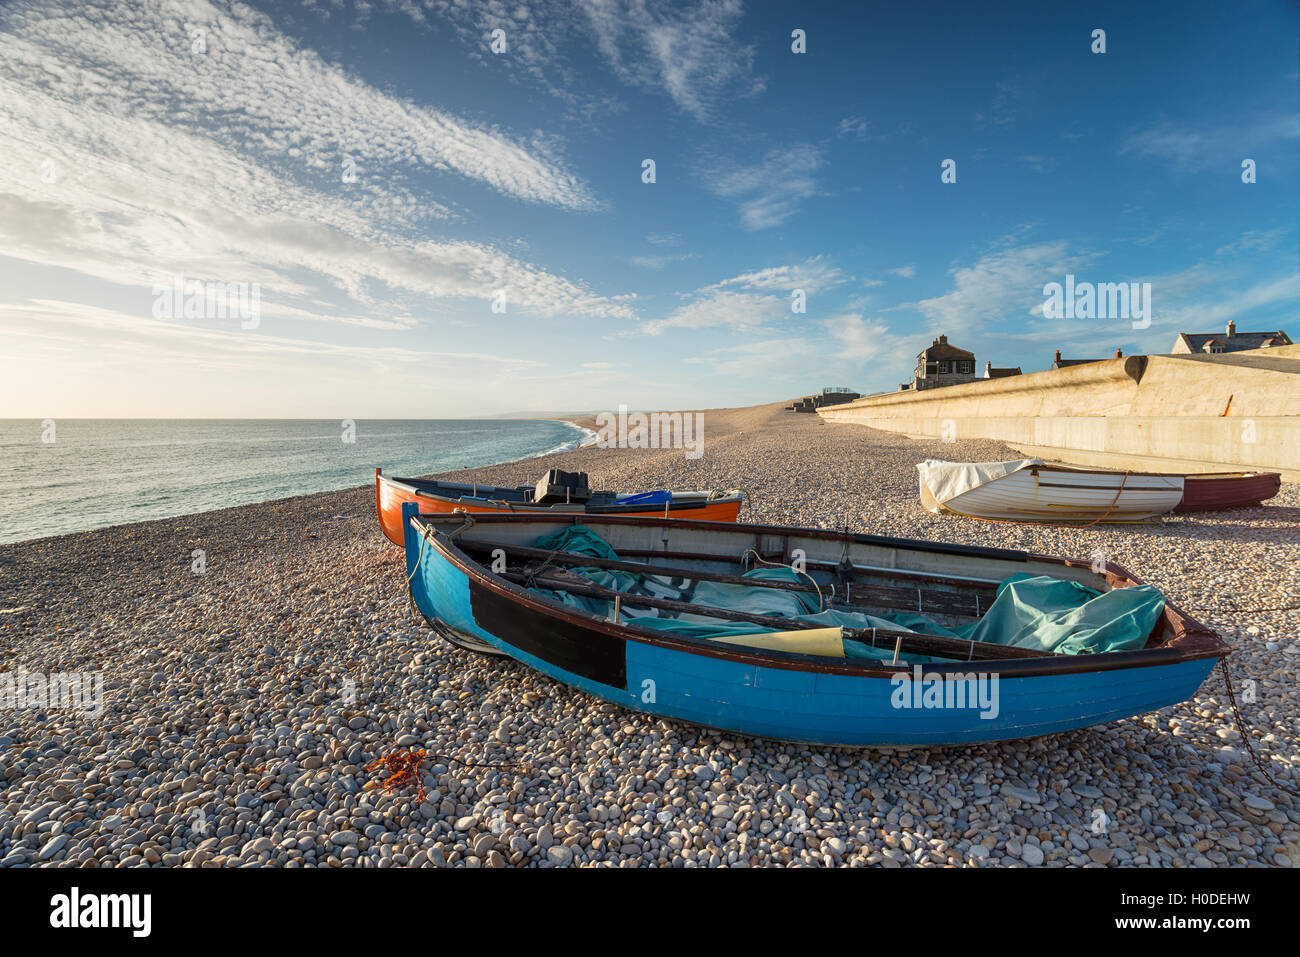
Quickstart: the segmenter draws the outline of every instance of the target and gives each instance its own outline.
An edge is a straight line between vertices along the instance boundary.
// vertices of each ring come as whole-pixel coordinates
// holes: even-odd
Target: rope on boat
[[[429,533],[427,528],[422,530],[420,551],[411,573],[408,577],[406,584],[408,595],[408,599],[409,607],[412,613],[418,612],[414,598],[412,584],[414,578],[420,567],[427,542]]]
[[[1252,761],[1268,781],[1275,787],[1295,797],[1300,797],[1300,792],[1279,782],[1273,775],[1255,750],[1236,699],[1225,658],[1221,657],[1218,663],[1222,673],[1237,730]]]
[[[792,566],[764,560],[754,548],[748,548],[741,556],[742,563],[747,566],[749,554],[753,554],[756,562],[773,567],[788,568],[807,579],[813,586],[818,596],[819,602],[819,612],[826,610],[826,603],[819,585],[811,575],[804,571],[800,571]]]
[[[475,525],[475,520],[472,515],[467,511],[461,512],[464,516],[464,523],[459,527],[448,534],[448,538],[453,540],[462,533]],[[455,511],[462,511],[458,509]]]
[[[1026,526],[1049,527],[1084,529],[1089,528],[1103,521],[1114,510],[1126,485],[1127,479],[1131,473],[1126,470],[1115,497],[1103,513],[1095,519],[1085,524],[1054,522],[1022,521],[990,518],[972,515],[942,506],[945,511],[973,520]]]
[[[747,517],[752,520],[755,507],[754,502],[754,498],[750,490],[746,488],[739,489],[743,494],[742,504],[748,508]]]

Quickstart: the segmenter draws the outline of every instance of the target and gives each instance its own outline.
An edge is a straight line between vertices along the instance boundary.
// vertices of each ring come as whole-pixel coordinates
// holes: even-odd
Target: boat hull
[[[386,477],[376,469],[376,506],[379,523],[386,537],[396,545],[404,545],[402,510],[403,504],[415,502],[422,514],[445,514],[459,512],[490,514],[506,512],[544,516],[559,514],[586,514],[587,510],[580,505],[535,506],[481,500],[477,502],[424,493],[409,485]],[[700,499],[701,493],[675,493],[673,502],[668,504],[668,514],[675,516],[687,515],[694,520],[728,522],[736,522],[743,499],[737,494],[709,501]],[[662,516],[665,511],[664,504],[603,508],[600,514],[642,516]]]
[[[940,503],[922,478],[921,497],[927,508],[968,517],[1007,521],[1083,523],[1089,522],[1116,523],[1150,521],[1173,510],[1183,498],[1183,476],[1135,473],[1095,472],[1055,469],[1046,465],[1024,468],[978,486]]]
[[[1254,507],[1275,496],[1280,491],[1281,479],[1280,473],[1229,473],[1223,474],[1188,475],[1185,482],[1183,498],[1174,511],[1180,512],[1204,511]]]
[[[1062,663],[1059,657],[924,665],[926,673],[982,675],[997,707],[923,707],[914,693],[902,691],[897,669],[814,669],[800,656],[754,655],[704,642],[635,634],[637,630],[556,606],[525,590],[505,583],[464,559],[455,546],[409,522],[406,543],[407,570],[415,603],[426,616],[482,642],[556,680],[624,708],[746,735],[836,746],[893,747],[960,745],[1048,735],[1116,720],[1175,704],[1192,696],[1218,660],[1216,653],[1199,657],[1140,652],[1130,656],[1133,666],[1121,666],[1117,656],[1092,655]],[[1083,659],[1111,658],[1099,665]]]

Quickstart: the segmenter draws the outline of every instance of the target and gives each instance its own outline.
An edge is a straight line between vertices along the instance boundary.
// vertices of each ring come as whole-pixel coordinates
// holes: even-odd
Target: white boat
[[[1150,521],[1176,508],[1184,495],[1184,476],[1136,472],[1096,471],[1049,465],[1035,458],[1008,462],[964,463],[928,460],[918,465],[922,505],[932,512],[987,519],[1022,522],[1067,523],[1116,523]]]

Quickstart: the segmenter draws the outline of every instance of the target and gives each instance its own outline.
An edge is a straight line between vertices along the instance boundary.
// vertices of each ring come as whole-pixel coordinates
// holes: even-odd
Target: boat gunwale
[[[881,662],[850,661],[765,649],[753,649],[703,638],[675,636],[625,623],[615,623],[596,615],[556,603],[495,575],[459,548],[454,540],[427,520],[435,516],[415,514],[410,517],[413,528],[462,574],[495,594],[541,614],[615,638],[634,640],[671,650],[762,667],[811,673],[885,679],[912,672],[913,664],[888,665]],[[1155,634],[1167,627],[1175,632],[1174,639],[1156,646],[1117,652],[981,661],[930,662],[922,666],[926,673],[993,673],[1010,678],[1092,673],[1133,668],[1162,666],[1209,658],[1222,658],[1233,651],[1217,634],[1167,601]],[[625,516],[597,516],[595,522],[767,534],[788,534],[842,541],[847,537],[864,544],[881,544],[880,537],[822,529],[801,529],[779,526],[705,522],[686,519],[648,520]],[[1144,583],[1121,565],[1107,561],[1103,573],[1113,586],[1125,587]],[[1029,560],[1091,569],[1091,562],[1009,550],[983,549],[987,552],[1009,552]],[[520,523],[522,517],[506,515],[474,515],[473,524]],[[556,515],[541,519],[580,524],[578,515]],[[977,546],[954,545],[949,554],[971,554],[957,549],[981,549]],[[940,546],[944,544],[899,539],[917,545]],[[444,523],[453,515],[437,515]],[[947,551],[937,547],[916,550]]]
[[[725,494],[711,499],[706,497],[714,490],[704,489],[669,491],[675,497],[668,503],[640,504],[610,503],[591,506],[584,502],[555,503],[565,508],[584,509],[592,507],[598,509],[615,508],[625,512],[634,510],[659,513],[668,504],[674,511],[735,503],[743,504],[744,491],[740,489],[724,489]],[[420,498],[435,499],[449,505],[456,505],[464,496],[457,498],[424,489],[410,483],[418,481],[430,484],[462,484],[469,489],[472,483],[454,483],[439,479],[419,479],[412,477],[394,477],[383,475],[381,469],[376,468],[376,499],[378,508],[380,489],[384,482]],[[547,515],[551,506],[534,503],[512,503],[505,499],[481,499],[484,504],[475,507],[491,507],[501,502],[502,511],[527,510],[527,514]],[[701,501],[677,501],[679,495],[702,495]],[[495,491],[520,491],[527,486],[507,489],[497,486],[485,486]],[[600,516],[601,511],[573,513]]]

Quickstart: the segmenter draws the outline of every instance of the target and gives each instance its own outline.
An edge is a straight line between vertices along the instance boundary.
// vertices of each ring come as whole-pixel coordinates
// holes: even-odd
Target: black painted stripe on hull
[[[482,586],[470,576],[468,582],[472,613],[477,624],[485,630],[516,648],[574,674],[622,690],[626,690],[626,641],[622,638],[606,634],[558,617],[530,613],[515,602]]]

